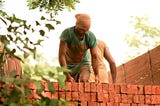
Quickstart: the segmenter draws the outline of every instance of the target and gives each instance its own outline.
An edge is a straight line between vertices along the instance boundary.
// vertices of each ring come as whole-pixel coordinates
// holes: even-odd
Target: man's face
[[[79,40],[83,40],[83,39],[85,35],[85,33],[90,29],[86,29],[78,28],[77,26],[76,31],[76,35]]]

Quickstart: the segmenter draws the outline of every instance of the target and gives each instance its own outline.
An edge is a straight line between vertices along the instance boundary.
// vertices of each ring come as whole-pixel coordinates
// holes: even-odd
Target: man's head
[[[76,27],[75,30],[76,28],[76,33],[79,40],[82,40],[86,32],[89,31],[90,26],[91,24],[91,20],[89,15],[85,14],[76,14],[75,17],[77,19],[76,23]]]
[[[75,15],[76,21],[76,27],[83,30],[88,31],[90,27],[91,23],[91,19],[89,15],[87,14],[77,14]]]

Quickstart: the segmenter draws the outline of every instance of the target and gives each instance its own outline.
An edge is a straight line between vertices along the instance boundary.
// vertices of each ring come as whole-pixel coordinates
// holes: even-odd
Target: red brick
[[[64,92],[58,92],[59,98],[61,98],[65,99],[66,97],[66,93]]]
[[[110,102],[107,102],[107,106],[114,106],[114,103]]]
[[[139,85],[137,86],[138,90],[138,94],[144,94],[144,85]]]
[[[100,83],[98,84],[97,85],[97,92],[102,93],[102,84]]]
[[[120,85],[121,89],[121,93],[127,93],[127,85],[126,84],[122,84]]]
[[[72,92],[71,95],[73,102],[75,100],[79,100],[79,92]]]
[[[139,106],[136,104],[132,103],[131,106]]]
[[[154,104],[159,104],[160,106],[160,95],[152,95],[151,98],[151,103]]]
[[[66,92],[66,99],[68,100],[72,100],[71,96],[71,92]]]
[[[104,102],[109,102],[109,94],[104,93],[103,96],[104,100],[103,98]]]
[[[85,93],[83,92],[79,92],[79,100],[81,101],[85,101]]]
[[[99,106],[98,103],[99,102],[88,102],[88,105],[85,106]]]
[[[71,82],[65,82],[66,87],[66,91],[71,91],[71,85],[72,87]]]
[[[145,101],[145,96],[143,95],[139,95],[140,104],[141,103],[143,103],[144,105]]]
[[[124,103],[120,103],[120,106],[130,106],[130,104]]]
[[[104,96],[102,92],[98,92],[97,95],[97,101],[99,102],[104,101],[103,98],[104,100]]]
[[[145,95],[145,104],[151,104],[151,95]]]
[[[127,93],[130,94],[138,94],[138,90],[137,85],[127,85]]]
[[[84,85],[84,91],[86,92],[90,92],[90,83],[89,82],[85,82]]]
[[[141,95],[134,95],[133,98],[133,103],[140,103],[140,97],[139,96]]]
[[[121,100],[121,95],[119,94],[115,94],[114,97],[114,102],[119,102],[120,104]]]
[[[55,94],[51,94],[51,97],[54,99],[58,99],[58,92],[53,93]]]
[[[114,101],[115,97],[114,99],[115,95],[116,94],[110,94],[109,92],[109,102],[114,102]]]
[[[84,96],[85,98],[84,97],[85,101],[91,101],[91,99],[90,95],[91,97],[90,93],[87,92],[83,94],[86,96]]]
[[[145,90],[145,94],[152,94],[152,86],[148,85],[147,84],[144,88]]]
[[[127,94],[127,99],[128,99],[127,103],[133,103],[133,95],[129,94],[128,96]]]
[[[160,94],[160,86],[152,86],[152,94]]]
[[[122,103],[128,103],[128,98],[126,97],[129,97],[125,94],[121,94]]]
[[[97,84],[95,82],[91,82],[90,84],[91,90],[90,92],[97,92]]]
[[[119,84],[115,84],[114,86],[115,88],[115,92],[119,94],[120,92],[121,94],[121,88]]]
[[[80,92],[84,92],[84,83],[83,82],[79,82],[78,85],[78,91]]]
[[[108,88],[108,92],[112,94],[113,94],[117,93],[115,91],[114,84],[109,84]]]
[[[77,92],[78,90],[78,83],[74,82],[70,83],[72,84],[71,88],[72,92]]]
[[[91,92],[91,101],[95,101],[93,102],[97,101],[97,93],[95,92]]]
[[[110,89],[108,87],[109,85],[105,83],[103,83],[102,86],[102,92],[104,93],[108,93],[108,89]]]

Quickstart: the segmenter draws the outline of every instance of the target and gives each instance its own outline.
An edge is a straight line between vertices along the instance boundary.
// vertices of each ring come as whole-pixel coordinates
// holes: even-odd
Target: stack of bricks
[[[51,99],[58,99],[62,98],[69,101],[67,105],[68,106],[160,106],[160,85],[143,85],[123,84],[117,84],[119,83],[113,84],[109,84],[103,83],[99,84],[93,83],[88,83],[90,82],[85,83],[79,82],[80,83],[72,82],[65,82],[66,88],[68,89],[64,90],[57,82],[52,82],[55,89],[55,93],[51,93],[48,89],[48,86],[46,82],[42,82],[45,88],[42,94],[45,97],[47,97]],[[31,95],[28,95],[28,97],[31,101],[32,104],[33,102],[41,98],[36,93],[36,85],[31,83],[28,86],[32,93]],[[0,88],[3,88],[1,84],[0,83]],[[34,96],[34,97],[32,96],[33,94]]]
[[[100,84],[92,83],[85,83],[79,82],[81,83],[71,82],[66,82],[66,88],[68,89],[64,90],[61,86],[59,86],[57,82],[53,82],[53,86],[54,86],[56,92],[53,94],[47,90],[47,85],[44,81],[45,89],[45,90],[43,93],[44,96],[50,98],[59,99],[61,98],[66,99],[71,102],[66,106],[160,106],[160,86],[152,85],[139,85],[119,84],[108,84],[104,83]],[[32,87],[31,87],[32,89],[34,88]],[[79,104],[79,105],[77,104],[78,102]],[[77,103],[72,103],[75,102]]]

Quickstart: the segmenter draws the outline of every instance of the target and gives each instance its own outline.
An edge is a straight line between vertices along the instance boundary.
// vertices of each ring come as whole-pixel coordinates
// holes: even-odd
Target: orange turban
[[[76,14],[75,17],[77,19],[76,23],[76,27],[83,29],[89,29],[91,24],[91,19],[89,15],[87,14]]]

